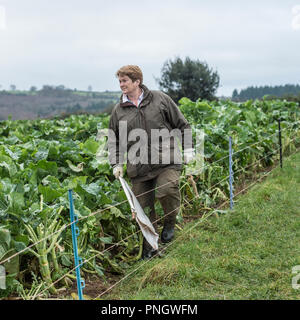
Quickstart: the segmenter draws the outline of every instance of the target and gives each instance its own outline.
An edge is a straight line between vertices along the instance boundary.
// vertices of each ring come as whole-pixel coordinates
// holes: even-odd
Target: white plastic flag
[[[132,191],[123,177],[119,177],[119,179],[123,188],[131,208],[131,210],[145,238],[148,242],[153,248],[154,250],[158,250],[158,240],[159,236],[156,232],[150,220],[144,212],[140,204]]]

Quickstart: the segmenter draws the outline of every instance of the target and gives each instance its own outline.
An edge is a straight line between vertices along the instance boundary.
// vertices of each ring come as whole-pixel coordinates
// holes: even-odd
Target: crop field
[[[24,299],[39,299],[57,295],[60,291],[71,286],[76,282],[69,211],[68,190],[73,189],[74,206],[80,232],[78,239],[78,252],[83,261],[81,268],[82,278],[87,279],[92,276],[97,276],[105,281],[115,274],[121,275],[141,257],[141,238],[137,224],[132,221],[130,208],[120,184],[112,175],[112,171],[108,163],[99,163],[96,156],[98,151],[104,147],[104,141],[97,139],[98,130],[108,127],[109,118],[108,114],[98,115],[73,115],[65,119],[11,120],[0,121],[0,266],[5,267],[5,288],[0,288],[0,298],[17,297]],[[229,200],[229,189],[228,138],[232,136],[234,180],[239,182],[264,167],[272,166],[279,157],[278,130],[278,118],[281,122],[282,148],[283,156],[292,153],[300,146],[300,111],[298,103],[279,100],[252,100],[242,103],[227,101],[192,101],[184,97],[178,106],[193,128],[194,135],[199,128],[205,132],[204,151],[204,167],[194,172],[194,186],[188,180],[185,167],[181,174],[180,187],[182,198],[181,210],[177,222],[182,223],[185,217],[195,217],[214,210],[219,202]],[[157,202],[157,213],[162,217],[162,210]]]

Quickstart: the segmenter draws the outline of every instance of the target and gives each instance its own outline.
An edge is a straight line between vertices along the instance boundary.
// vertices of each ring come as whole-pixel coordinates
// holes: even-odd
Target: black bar
[[[57,300],[36,300],[0,301],[0,306],[1,312],[9,312],[11,318],[18,318],[20,311],[24,314],[30,314],[30,319],[41,319],[39,312],[32,312],[39,308],[46,311],[52,318],[61,319],[72,318],[76,319],[80,318],[93,320],[126,319],[134,320],[143,318],[144,320],[163,319],[177,319],[184,316],[188,319],[203,320],[209,320],[213,318],[229,318],[232,320],[239,320],[243,318],[243,314],[247,313],[252,319],[257,318],[258,313],[264,318],[275,318],[276,315],[283,314],[283,309],[287,318],[299,312],[299,300],[213,300],[162,300],[158,301],[152,300]]]

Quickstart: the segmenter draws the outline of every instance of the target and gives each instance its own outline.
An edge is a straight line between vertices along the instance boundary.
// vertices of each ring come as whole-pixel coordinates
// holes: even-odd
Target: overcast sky
[[[127,64],[137,64],[142,68],[144,75],[144,83],[151,89],[159,89],[154,77],[160,77],[163,63],[178,56],[183,59],[187,56],[207,63],[211,68],[219,73],[220,81],[219,95],[231,95],[234,88],[241,89],[253,85],[277,85],[289,83],[300,84],[300,0],[253,0],[249,1],[233,0],[202,0],[153,0],[149,1],[121,0],[0,0],[0,81],[1,89],[8,89],[11,84],[15,84],[18,89],[29,89],[33,84],[39,88],[44,84],[55,85],[64,85],[68,88],[86,90],[90,84],[96,91],[119,90],[118,82],[115,76],[116,69]]]

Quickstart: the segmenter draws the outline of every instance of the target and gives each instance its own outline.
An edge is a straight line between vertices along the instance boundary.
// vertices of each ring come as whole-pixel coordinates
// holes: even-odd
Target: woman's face
[[[139,86],[140,81],[138,80],[137,80],[133,82],[129,77],[125,75],[126,76],[119,76],[120,89],[121,89],[123,94],[130,95],[136,90]]]

